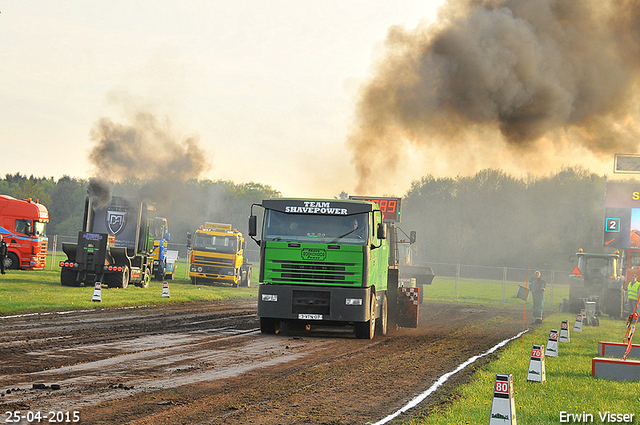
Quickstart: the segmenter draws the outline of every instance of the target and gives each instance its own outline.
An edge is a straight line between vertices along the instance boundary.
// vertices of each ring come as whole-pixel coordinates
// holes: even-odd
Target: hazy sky
[[[556,173],[561,167],[580,165],[599,174],[611,174],[614,153],[633,154],[639,151],[640,127],[640,2],[597,1],[505,0],[470,2],[465,0],[271,1],[77,1],[11,0],[0,5],[0,109],[0,172],[51,177],[128,177],[163,179],[205,178],[267,184],[287,196],[334,197],[342,191],[359,195],[404,195],[413,181],[429,174],[436,176],[472,175],[485,168],[498,168],[517,177]]]
[[[94,143],[89,132],[102,117],[118,123],[127,121],[132,108],[142,108],[169,120],[177,137],[197,137],[212,166],[202,177],[268,184],[288,196],[335,196],[343,190],[354,194],[355,171],[345,142],[357,99],[357,90],[370,73],[373,61],[392,24],[413,28],[423,19],[433,20],[440,0],[362,1],[222,1],[188,0],[180,2],[126,0],[67,1],[9,0],[0,5],[1,64],[0,69],[0,174],[12,173],[59,178],[65,174],[86,179],[96,173],[88,157]],[[403,195],[410,181],[426,173],[416,170],[384,188],[385,194]]]

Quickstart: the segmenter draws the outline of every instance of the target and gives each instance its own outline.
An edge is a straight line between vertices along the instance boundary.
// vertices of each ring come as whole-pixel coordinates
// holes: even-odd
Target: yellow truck
[[[251,266],[244,257],[245,241],[243,234],[232,228],[232,224],[212,223],[208,222],[194,232],[188,240],[188,247],[191,251],[190,256],[190,270],[189,275],[193,284],[211,282],[228,283],[235,287],[250,287],[251,281]]]

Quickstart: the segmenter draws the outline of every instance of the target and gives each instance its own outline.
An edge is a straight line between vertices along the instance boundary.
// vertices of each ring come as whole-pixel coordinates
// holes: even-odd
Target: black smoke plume
[[[463,1],[451,0],[442,7],[437,21],[429,26],[421,25],[411,31],[396,26],[389,29],[383,58],[376,66],[374,77],[362,88],[357,106],[355,125],[348,138],[359,180],[358,192],[368,192],[375,184],[377,170],[398,168],[406,147],[435,148],[447,153],[458,152],[463,165],[473,156],[475,164],[486,168],[481,162],[501,149],[512,157],[534,157],[545,154],[544,146],[560,150],[573,147],[573,152],[586,152],[597,157],[613,158],[612,153],[636,153],[640,134],[638,128],[640,89],[640,0],[471,0]]]
[[[168,119],[161,120],[153,113],[139,109],[132,115],[130,123],[117,123],[108,118],[102,118],[92,128],[91,137],[96,143],[90,152],[89,158],[96,168],[96,174],[113,182],[119,182],[129,180],[139,180],[145,182],[144,187],[139,196],[142,199],[158,203],[167,202],[184,181],[199,178],[209,166],[204,150],[200,147],[198,137],[194,136],[180,137],[176,136]]]
[[[110,202],[111,198],[111,188],[109,182],[96,177],[91,177],[87,186],[87,193],[89,197],[92,201],[97,207],[101,207],[106,205]]]

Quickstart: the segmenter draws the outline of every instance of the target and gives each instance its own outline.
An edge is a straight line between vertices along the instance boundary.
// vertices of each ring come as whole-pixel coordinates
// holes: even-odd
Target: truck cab
[[[46,225],[50,219],[47,208],[36,199],[19,200],[8,195],[0,195],[0,232],[5,240],[8,250],[5,267],[11,269],[22,269],[41,270],[45,268],[48,245],[48,239],[46,235]]]
[[[229,224],[207,222],[192,234],[189,244],[190,252],[190,276],[193,284],[211,282],[226,283],[235,286],[249,287],[251,283],[251,266],[244,257],[245,241],[244,236]]]
[[[299,199],[279,198],[266,200],[253,205],[249,223],[249,234],[260,247],[260,280],[258,300],[258,313],[261,331],[265,333],[275,333],[281,324],[291,323],[309,326],[320,325],[353,326],[357,338],[373,338],[376,324],[382,334],[386,334],[387,326],[389,267],[390,250],[386,238],[386,226],[383,222],[383,214],[376,203],[358,200]],[[253,212],[254,206],[263,209],[260,240],[256,239],[258,218]],[[397,286],[397,273],[392,276],[394,291]]]

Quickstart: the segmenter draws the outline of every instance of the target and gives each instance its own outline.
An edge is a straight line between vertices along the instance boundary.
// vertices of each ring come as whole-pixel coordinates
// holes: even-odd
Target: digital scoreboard
[[[356,200],[360,200],[373,202],[377,204],[382,212],[384,221],[400,222],[401,206],[401,198],[389,197],[380,197],[358,196],[349,196],[349,199]]]

